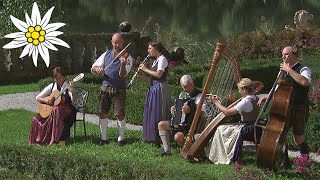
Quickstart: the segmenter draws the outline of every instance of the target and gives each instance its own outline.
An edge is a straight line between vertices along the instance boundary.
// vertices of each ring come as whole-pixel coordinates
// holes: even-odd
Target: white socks
[[[124,119],[121,121],[118,120],[117,123],[119,137],[118,135],[118,141],[120,141],[124,140],[124,135],[126,128],[126,120]]]
[[[106,140],[107,138],[108,119],[107,118],[105,119],[99,119],[99,123],[100,129],[101,140]],[[118,131],[119,135],[118,137],[118,141],[120,141],[124,140],[124,135],[126,128],[126,123],[125,119],[121,121],[118,120],[117,123]]]
[[[99,123],[100,129],[101,140],[105,140],[107,139],[106,136],[108,125],[108,120],[107,118],[105,119],[99,119]]]
[[[171,152],[170,147],[170,141],[169,132],[167,131],[159,131],[159,135],[163,144],[163,146],[164,152],[169,153]]]

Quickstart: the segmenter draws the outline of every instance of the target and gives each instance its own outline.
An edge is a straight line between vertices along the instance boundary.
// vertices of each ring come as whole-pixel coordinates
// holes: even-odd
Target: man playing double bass
[[[309,85],[311,81],[311,70],[307,67],[303,65],[299,62],[297,50],[291,46],[286,46],[282,51],[282,58],[283,62],[279,65],[281,70],[285,71],[284,80],[288,83],[293,87],[293,100],[291,108],[290,121],[293,128],[294,141],[298,145],[301,155],[306,154],[308,155],[310,150],[308,145],[304,137],[304,133],[308,112],[309,111],[308,96]],[[288,153],[286,149],[284,160],[284,168],[289,165]],[[261,104],[266,98],[262,98],[259,102]]]

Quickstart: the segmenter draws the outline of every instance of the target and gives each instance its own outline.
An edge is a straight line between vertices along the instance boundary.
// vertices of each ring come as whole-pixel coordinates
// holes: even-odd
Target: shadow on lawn
[[[80,136],[76,136],[75,138],[71,137],[69,141],[69,144],[74,144],[78,143],[82,144],[87,143],[91,143],[96,146],[100,139],[99,140],[99,136],[95,135],[88,135],[86,136],[82,135]],[[136,142],[141,141],[141,139],[137,138],[127,137],[129,138],[125,138],[125,141],[126,145],[130,145]],[[109,143],[117,142],[117,138],[110,138],[108,139]]]

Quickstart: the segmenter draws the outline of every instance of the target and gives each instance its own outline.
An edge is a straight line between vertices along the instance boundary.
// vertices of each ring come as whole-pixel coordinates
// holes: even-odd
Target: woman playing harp
[[[239,123],[235,123],[220,125],[217,129],[213,137],[210,151],[208,155],[209,159],[216,164],[229,164],[233,162],[240,164],[242,164],[241,159],[241,152],[243,140],[250,141],[254,141],[254,124],[257,117],[259,113],[258,99],[255,93],[255,87],[254,82],[247,78],[243,78],[237,85],[239,92],[243,98],[241,101],[231,108],[227,108],[221,104],[218,100],[216,96],[212,96],[211,100],[214,105],[219,109],[227,116],[238,114],[241,116],[241,120]],[[261,137],[261,129],[257,134]]]
[[[237,58],[227,46],[218,42],[215,49],[214,55],[211,62],[211,66],[204,86],[200,100],[199,105],[200,106],[204,103],[209,89],[213,92],[220,97],[225,97],[230,94],[235,83],[240,81],[241,78],[239,64]],[[189,131],[185,142],[183,147],[180,151],[180,155],[185,159],[192,160],[199,159],[205,146],[206,146],[213,135],[216,125],[221,123],[224,121],[225,117],[216,107],[208,105],[206,109],[206,118],[209,123],[197,139],[193,142],[195,133],[198,128],[200,117],[201,112],[200,108],[197,108]],[[221,102],[226,107],[229,103],[228,99],[223,98]],[[232,106],[236,103],[233,103],[229,106]]]

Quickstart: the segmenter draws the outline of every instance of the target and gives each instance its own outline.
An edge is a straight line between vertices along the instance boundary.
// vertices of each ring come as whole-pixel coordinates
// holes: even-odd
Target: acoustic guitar
[[[43,118],[47,118],[52,111],[54,106],[60,104],[61,100],[62,100],[61,95],[66,91],[68,86],[65,86],[64,88],[59,91],[58,90],[54,90],[50,95],[44,98],[45,100],[49,100],[53,98],[54,98],[54,102],[53,105],[44,104],[40,103],[38,103],[38,111],[41,117]],[[84,73],[81,73],[75,77],[72,81],[72,82],[76,82],[80,80],[84,77]]]

